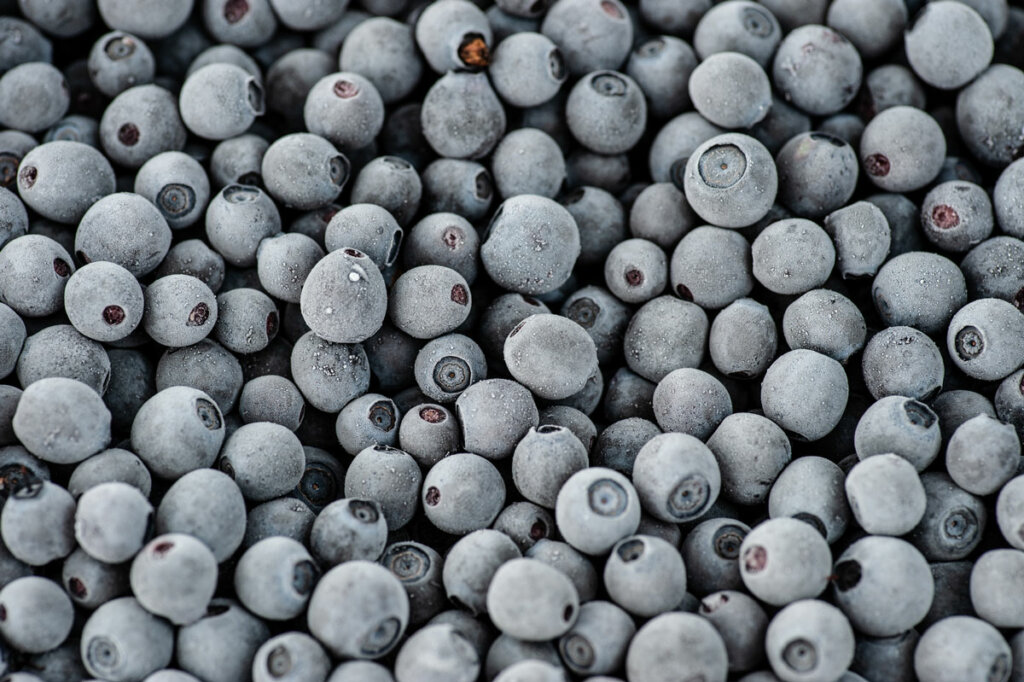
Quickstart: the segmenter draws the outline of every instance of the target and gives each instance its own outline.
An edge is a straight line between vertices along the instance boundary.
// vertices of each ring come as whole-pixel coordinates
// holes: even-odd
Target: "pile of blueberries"
[[[0,0],[0,682],[1024,682],[1024,2],[1013,0]]]

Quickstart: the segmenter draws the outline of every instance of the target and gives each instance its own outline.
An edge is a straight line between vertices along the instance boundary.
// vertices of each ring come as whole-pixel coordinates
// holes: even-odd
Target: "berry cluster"
[[[0,0],[0,682],[1024,682],[1024,4],[1008,0]]]

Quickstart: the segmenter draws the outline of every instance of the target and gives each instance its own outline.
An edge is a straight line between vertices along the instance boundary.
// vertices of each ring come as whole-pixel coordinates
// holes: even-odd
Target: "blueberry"
[[[513,559],[502,564],[494,574],[487,592],[487,609],[490,619],[504,634],[526,641],[543,641],[560,637],[572,626],[578,616],[579,598],[571,581],[561,572],[539,561],[531,559]]]
[[[627,367],[648,381],[659,382],[672,372],[681,368],[696,368],[703,359],[709,326],[707,315],[701,307],[688,301],[665,295],[649,301],[634,314],[626,330],[623,343]],[[672,337],[681,341],[670,346],[664,346],[653,340]]]
[[[52,650],[64,642],[70,633],[74,618],[74,612],[71,600],[59,584],[47,579],[33,576],[20,578],[6,584],[0,592],[0,632],[7,643],[20,652],[34,654]]]
[[[192,74],[183,83],[179,97],[179,104],[182,120],[187,128],[196,135],[213,140],[223,140],[245,133],[256,118],[264,113],[264,91],[257,79],[240,67],[226,63],[216,63],[205,66]]]
[[[670,543],[660,538],[647,535],[635,535],[619,541],[612,549],[604,569],[603,580],[606,590],[613,601],[631,614],[641,617],[651,617],[673,610],[682,602],[686,593],[687,577],[681,554]]]
[[[181,533],[172,533],[154,537],[134,558],[130,572],[130,581],[133,593],[147,611],[166,618],[176,625],[186,625],[197,620],[205,614],[216,587],[218,575],[217,562],[211,550],[201,541],[192,536]]]
[[[591,152],[608,155],[626,153],[635,146],[643,134],[647,119],[647,107],[643,92],[635,81],[625,74],[609,70],[600,70],[589,73],[580,79],[570,92],[566,104],[566,123],[574,138]],[[561,0],[562,5],[574,0]],[[554,15],[549,12],[548,19]]]
[[[268,639],[270,634],[266,624],[261,620],[248,612],[235,601],[223,598],[213,598],[203,617],[191,624],[179,628],[176,637],[175,654],[179,667],[198,677],[225,681],[243,678],[251,674],[252,661],[260,645]],[[230,641],[230,646],[224,647]]]
[[[110,442],[110,413],[95,390],[81,382],[61,377],[46,377],[27,385],[20,398],[12,420],[13,430],[19,441],[31,452],[45,461],[64,464],[78,463],[102,449]]]
[[[841,0],[831,4],[828,10],[826,23],[832,28],[840,32],[850,40],[864,59],[872,59],[880,56],[899,43],[904,28],[908,20],[908,10],[906,4],[897,0],[870,0],[866,2],[856,2],[856,0]]]
[[[1010,646],[996,628],[979,618],[958,615],[943,619],[931,625],[922,635],[914,654],[914,671],[921,682],[949,682],[960,680],[972,682],[986,680],[1004,682],[1010,678],[1012,662]],[[951,637],[958,642],[955,655],[947,645]]]
[[[778,183],[776,166],[767,149],[754,138],[736,132],[712,137],[694,149],[685,164],[685,173],[680,173],[682,182],[673,177],[677,185],[683,184],[687,199],[696,213],[713,225],[729,228],[745,227],[756,222],[766,215],[775,199]]]
[[[933,579],[924,557],[908,542],[895,538],[869,536],[854,542],[838,559],[834,567],[835,577],[833,585],[836,602],[858,632],[875,637],[896,636],[910,629],[923,619],[931,606],[934,589]]]
[[[263,156],[261,171],[268,191],[273,197],[286,206],[303,210],[315,209],[328,204],[337,198],[349,177],[350,163],[346,157],[338,152],[332,144],[321,136],[304,133],[295,133],[280,138],[270,145]]]
[[[955,89],[964,86],[988,66],[993,56],[992,34],[982,17],[967,4],[944,1],[936,5],[929,4],[909,23],[905,36],[905,44],[907,59],[917,75],[931,86],[943,89]],[[964,50],[954,54],[944,48],[952,41],[965,46]]]
[[[850,516],[844,488],[845,474],[839,466],[826,458],[814,456],[803,456],[792,461],[779,475],[769,494],[768,509],[771,518],[790,517],[806,522],[820,532],[830,544],[836,542],[846,530]]]
[[[942,441],[939,416],[924,403],[900,396],[886,396],[877,401],[867,409],[858,421],[854,437],[858,457],[862,459],[875,455],[890,453],[905,457],[920,473],[938,456]]]
[[[405,631],[409,616],[409,600],[399,580],[384,567],[365,561],[349,561],[333,568],[322,576],[311,597],[307,617],[310,632],[336,656],[364,659],[377,659],[387,654],[395,647]]]
[[[99,130],[100,141],[103,149],[112,161],[129,168],[137,168],[156,155],[168,151],[179,151],[184,148],[187,135],[186,125],[179,116],[172,92],[156,85],[136,85],[119,94],[104,111]]]
[[[218,563],[231,557],[241,544],[246,530],[246,512],[244,498],[236,483],[227,475],[217,470],[204,468],[189,472],[177,480],[167,489],[157,508],[155,520],[156,532],[162,534],[186,534],[202,541],[209,547]]]
[[[136,555],[153,532],[153,507],[137,488],[121,482],[111,482],[97,485],[84,492],[79,499],[75,515],[74,527],[75,537],[82,549],[95,559],[109,563],[121,563]]]
[[[501,40],[494,49],[488,71],[495,89],[501,97],[511,105],[519,107],[535,107],[549,101],[557,95],[569,72],[563,54],[550,38],[535,32],[517,32]]]
[[[164,389],[145,402],[140,408],[131,428],[132,449],[156,475],[166,478],[178,478],[191,470],[212,466],[225,438],[224,418],[216,403],[202,391],[188,387],[178,386]]]
[[[1016,596],[1019,592],[1016,586],[1022,557],[1019,551],[1012,549],[992,549],[979,556],[971,572],[970,585],[970,596],[975,612],[986,621],[998,627],[1013,628],[1021,620]]]
[[[927,472],[921,476],[927,500],[924,516],[908,538],[929,561],[955,561],[967,557],[981,542],[988,515],[980,499],[956,485],[950,477],[941,472]]]
[[[991,381],[1003,379],[1018,368],[1024,361],[1024,335],[1024,316],[1011,304],[1001,299],[983,298],[968,303],[958,310],[950,322],[946,336],[946,346],[953,364],[966,374],[976,379]]]
[[[855,646],[854,633],[848,620],[839,609],[822,601],[811,599],[805,599],[788,605],[774,616],[768,626],[765,641],[765,650],[772,669],[783,681],[790,682],[801,680],[827,680],[843,674],[853,660]]]
[[[744,585],[760,600],[776,606],[782,606],[802,600],[812,599],[825,590],[831,570],[831,553],[825,539],[810,525],[794,518],[772,518],[754,527],[743,539],[739,553],[740,572]]]
[[[589,554],[603,554],[621,539],[635,532],[640,522],[640,501],[636,490],[627,478],[612,470],[599,467],[592,467],[573,474],[564,484],[558,494],[555,510],[558,528],[564,539],[576,549]]]
[[[268,639],[258,648],[252,661],[251,674],[254,682],[268,682],[280,680],[291,682],[301,682],[324,679],[330,670],[331,661],[321,644],[314,638],[302,632],[290,631]]]
[[[906,106],[898,106],[886,110],[874,117],[866,126],[860,141],[860,158],[864,172],[873,183],[883,190],[891,192],[906,192],[922,188],[938,175],[946,154],[946,141],[942,130],[933,117],[917,108]]]
[[[626,655],[625,668],[629,679],[638,682],[652,682],[668,678],[672,675],[684,675],[688,677],[703,677],[708,680],[723,680],[727,677],[728,659],[725,643],[712,624],[701,617],[687,613],[671,612],[655,617],[639,629],[631,641]],[[686,642],[685,650],[679,647],[678,642]]]
[[[876,400],[889,395],[900,395],[925,401],[936,395],[941,389],[945,373],[942,355],[934,341],[916,328],[904,326],[894,326],[881,330],[869,340],[862,354],[862,369],[865,383],[869,392]]]
[[[445,457],[432,467],[423,479],[421,499],[426,517],[439,529],[452,534],[464,534],[489,526],[497,516],[504,504],[506,490],[499,472],[491,462],[475,454],[460,453]]]
[[[955,312],[966,304],[968,292],[964,272],[948,259],[938,254],[916,251],[898,254],[880,267],[872,285],[872,296],[877,312],[885,323],[894,326],[911,326],[931,335],[946,326]]]
[[[127,679],[142,679],[154,672],[163,669],[171,662],[174,646],[174,631],[170,623],[146,611],[137,600],[131,597],[122,597],[103,604],[90,615],[82,630],[80,647],[82,660],[89,673],[100,678]]]
[[[622,666],[628,645],[637,630],[632,618],[623,610],[611,602],[595,600],[581,605],[577,619],[571,628],[558,641],[559,653],[566,666],[576,674],[597,675],[614,672]]]
[[[32,133],[44,130],[60,120],[67,110],[70,102],[70,93],[66,80],[58,69],[46,62],[28,62],[10,68],[0,78],[0,122],[5,127]]]
[[[924,516],[926,508],[926,497],[924,488],[913,464],[898,455],[887,453],[869,457],[859,462],[848,472],[845,484],[847,498],[854,516],[860,526],[871,534],[901,536],[913,529]]]

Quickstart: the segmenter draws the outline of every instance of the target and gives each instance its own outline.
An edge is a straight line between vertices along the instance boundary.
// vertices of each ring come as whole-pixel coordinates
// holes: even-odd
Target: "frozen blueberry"
[[[187,135],[186,126],[179,116],[173,93],[158,85],[139,85],[123,91],[106,108],[100,121],[99,136],[103,149],[111,160],[128,168],[138,168],[151,158],[165,151],[181,151],[184,147]]]
[[[542,641],[557,638],[564,634],[575,622],[579,609],[579,598],[571,581],[561,572],[542,562],[532,559],[513,559],[502,564],[494,574],[487,591],[487,606],[488,616],[503,633],[524,641]]]
[[[185,228],[197,222],[205,210],[210,197],[210,183],[206,172],[197,161],[183,152],[167,151],[153,156],[139,169],[134,182],[134,191],[154,204],[160,211],[172,229]]]
[[[320,575],[320,570],[307,550],[295,540],[285,537],[269,537],[252,544],[239,559],[234,572],[234,583],[236,594],[245,607],[262,618],[273,620],[287,620],[301,614],[305,608],[315,584]]]
[[[791,434],[801,439],[813,441],[824,437],[837,425],[845,409],[849,392],[846,374],[839,363],[831,358],[811,350],[801,349],[785,353],[772,363],[765,374],[761,389],[761,400],[765,415]]]
[[[80,547],[94,559],[112,564],[128,561],[140,551],[152,534],[154,519],[153,508],[147,499],[137,488],[122,482],[101,483],[85,491],[78,500],[74,523],[74,535]]]
[[[408,623],[409,613],[409,600],[399,580],[384,567],[365,561],[350,561],[330,569],[319,581],[310,600],[307,619],[310,632],[336,656],[364,659],[380,658],[392,650],[401,638]]]
[[[616,605],[606,601],[591,601],[581,605],[575,624],[558,641],[559,653],[566,666],[576,674],[597,675],[614,672],[622,666],[629,643],[636,631],[636,627],[631,617]]]
[[[937,332],[945,327],[954,313],[966,304],[968,295],[964,272],[951,261],[941,255],[919,251],[897,254],[881,267],[872,284],[872,295],[876,309],[884,322],[893,326],[911,326],[929,334]]]
[[[962,253],[984,240],[992,233],[993,225],[992,204],[986,192],[979,186],[970,182],[952,180],[938,185],[931,189],[921,205],[921,225],[927,239],[941,250]]]
[[[698,112],[712,123],[725,128],[749,128],[766,117],[772,105],[771,85],[761,64],[745,54],[728,50],[706,55],[703,60],[693,71],[688,84],[690,98]],[[729,87],[722,87],[727,82]]]
[[[102,36],[94,43],[88,57],[89,74],[97,89],[108,97],[115,97],[121,92],[133,86],[152,82],[155,74],[155,60],[152,52],[145,42],[139,38],[123,31],[113,31]]]
[[[946,469],[953,480],[966,490],[977,495],[988,495],[997,491],[1019,470],[1021,446],[1014,427],[983,414],[968,420],[958,427],[948,441],[946,456]]]
[[[326,341],[349,344],[361,342],[373,335],[380,327],[387,311],[387,298],[383,279],[376,265],[363,252],[347,247],[330,253],[311,269],[301,293],[301,306],[303,318],[313,331]]]
[[[599,69],[616,69],[626,60],[633,41],[633,23],[624,5],[617,0],[608,0],[604,2],[592,2],[588,0],[558,0],[548,10],[541,25],[541,32],[557,45],[564,55],[566,66],[570,74],[577,76]]]
[[[853,100],[860,86],[862,74],[861,58],[856,49],[845,36],[827,27],[812,23],[794,29],[782,40],[774,57],[772,74],[774,83],[786,99],[813,116],[837,113]]]
[[[222,62],[208,65],[191,74],[183,83],[179,97],[179,105],[183,122],[190,131],[201,137],[213,140],[224,140],[244,133],[264,111],[264,91],[258,80],[239,66]]]
[[[385,445],[376,445],[364,449],[350,462],[345,478],[344,497],[370,500],[379,504],[389,530],[397,530],[410,522],[416,513],[418,504],[417,499],[423,486],[423,476],[415,460],[405,452]]]
[[[803,348],[815,351],[845,364],[851,356],[863,348],[866,337],[866,324],[862,314],[854,302],[837,292],[826,289],[815,289],[804,294],[787,306],[782,321],[783,333],[787,344],[793,349]]]
[[[51,64],[44,62],[28,62],[9,68],[0,79],[0,123],[5,127],[32,133],[47,129],[63,117],[70,103],[70,92],[63,74]]]
[[[592,339],[581,326],[566,318],[554,315],[541,314],[531,316],[522,321],[509,334],[504,345],[504,359],[512,376],[540,397],[553,400],[566,398],[582,390],[588,378],[597,368],[596,348]]]
[[[204,468],[187,473],[169,487],[160,502],[155,519],[155,531],[161,534],[173,533],[190,535],[204,542],[210,549],[218,562],[222,562],[231,557],[241,544],[246,530],[246,512],[244,499],[237,485],[225,474],[217,470]]]
[[[619,541],[612,549],[603,572],[604,585],[613,601],[628,612],[640,617],[651,617],[673,610],[682,602],[686,592],[687,577],[682,557],[675,547],[663,539],[646,535],[635,535]]]
[[[132,333],[142,320],[143,308],[143,290],[131,272],[113,262],[96,262],[87,264],[74,273],[67,281],[64,293],[64,304],[70,320],[78,331],[92,339],[105,342],[116,341]]]
[[[246,677],[251,674],[252,661],[260,645],[269,638],[269,630],[264,622],[244,609],[235,601],[223,598],[213,598],[204,616],[193,623],[182,627],[177,630],[175,653],[178,665],[197,677],[226,682]]]
[[[927,472],[920,476],[927,498],[925,513],[921,521],[908,537],[929,561],[953,561],[965,558],[978,546],[982,539],[988,516],[981,500],[958,486],[945,473]]]
[[[156,476],[175,479],[192,470],[211,466],[215,460],[225,437],[223,416],[216,403],[202,391],[187,386],[175,386],[164,389],[145,402],[139,410],[131,429],[132,448]]]
[[[635,532],[640,520],[640,502],[636,491],[628,479],[615,471],[598,467],[592,467],[578,472],[569,478],[560,490],[556,504],[556,520],[560,532],[569,544],[586,553],[599,554],[606,552],[619,540]]]
[[[92,610],[111,600],[129,594],[130,590],[126,564],[108,564],[92,558],[81,547],[69,555],[63,563],[61,572],[63,585],[74,603],[88,610]]]
[[[281,231],[281,219],[277,208],[271,198],[258,187],[238,184],[229,184],[211,200],[205,216],[205,232],[210,245],[230,264],[242,267],[250,267],[257,264],[259,245],[264,238],[272,237]]]
[[[839,609],[825,602],[813,599],[805,599],[788,605],[774,616],[768,626],[765,639],[765,652],[773,671],[785,682],[810,681],[821,681],[841,678],[853,659],[855,647],[854,633],[849,621]]]
[[[149,497],[153,487],[153,476],[138,457],[126,450],[122,450],[117,447],[112,447],[85,460],[75,468],[68,480],[68,492],[77,498],[97,484],[118,481],[136,486],[144,496]]]
[[[631,641],[626,655],[625,668],[629,680],[637,682],[655,682],[677,676],[683,679],[691,678],[711,680],[723,680],[727,677],[728,657],[725,643],[713,625],[705,619],[690,613],[671,612],[655,617],[641,627]]]
[[[812,599],[823,592],[831,575],[832,557],[829,547],[823,536],[812,525],[793,518],[780,517],[765,521],[753,528],[743,539],[739,555],[740,574],[744,584],[755,597],[771,605],[782,606],[803,599]]]
[[[918,329],[905,326],[893,326],[880,331],[868,341],[862,356],[862,370],[867,389],[876,400],[889,395],[900,395],[921,400],[928,400],[941,390],[945,373],[942,355],[934,341]]]
[[[365,393],[369,387],[371,373],[366,353],[360,344],[334,343],[323,339],[308,331],[296,341],[291,354],[291,372],[293,379],[310,405],[319,410],[336,413],[353,399]]]
[[[1024,315],[1010,303],[997,298],[982,298],[971,302],[959,309],[950,321],[946,336],[946,346],[953,364],[970,377],[987,381],[1001,380],[1019,368],[1024,361]]]
[[[647,380],[658,382],[671,372],[680,368],[696,368],[702,361],[708,333],[707,315],[698,305],[669,296],[661,296],[648,302],[635,313],[626,330],[623,345],[628,367]],[[678,338],[678,343],[671,345],[663,345],[655,339]]]
[[[251,663],[251,669],[245,673],[250,674],[254,682],[275,682],[283,680],[290,682],[302,682],[325,679],[331,668],[331,661],[324,649],[318,641],[305,633],[292,631],[281,634],[266,640],[257,650]]]
[[[914,654],[914,671],[921,682],[980,682],[988,680],[1003,682],[1010,679],[1012,662],[1010,647],[997,629],[981,619],[964,615],[956,615],[941,620],[931,625],[922,635]]]
[[[46,377],[27,385],[21,395],[12,420],[13,431],[22,445],[33,454],[46,461],[62,464],[76,463],[103,449],[110,442],[110,413],[95,390],[80,381],[61,377]]]
[[[898,0],[869,0],[865,3],[854,0],[840,0],[830,4],[826,20],[828,25],[848,38],[864,59],[873,59],[881,56],[899,43],[908,19],[908,9],[905,3]]]
[[[324,206],[337,198],[349,177],[350,163],[344,155],[339,153],[332,144],[321,136],[305,133],[296,133],[279,138],[269,146],[262,159],[261,174],[268,192],[278,201],[289,207],[304,210],[310,210]]]
[[[263,182],[261,174],[262,158],[269,146],[269,142],[264,138],[254,134],[244,134],[224,140],[214,148],[210,158],[210,176],[214,186],[220,188],[233,184],[260,186]]]
[[[16,371],[19,382],[24,388],[41,379],[52,377],[63,377],[82,382],[101,395],[105,393],[111,372],[109,356],[100,344],[82,335],[70,325],[59,324],[43,328],[26,339],[19,358]]]
[[[289,303],[299,303],[301,298],[301,290],[310,271],[324,257],[324,251],[312,238],[300,233],[292,232],[279,234],[262,240],[257,249],[257,268],[260,286],[271,296]]]
[[[882,112],[873,118],[866,126],[860,141],[860,160],[866,175],[877,187],[889,192],[906,192],[922,188],[932,181],[940,172],[946,153],[946,141],[942,130],[933,117],[919,109],[907,106],[896,106]]]
[[[738,413],[727,415],[707,440],[707,445],[714,455],[719,467],[722,483],[722,493],[726,499],[742,504],[755,504],[765,501],[777,477],[789,463],[791,458],[791,445],[784,432],[771,420],[753,413]]]
[[[823,285],[831,273],[835,263],[835,248],[828,234],[821,227],[809,220],[797,217],[773,223],[765,228],[754,241],[751,248],[754,278],[771,291],[780,294],[800,294]]]
[[[102,197],[114,192],[115,186],[114,172],[108,160],[97,149],[78,142],[55,141],[40,145],[25,153],[18,168],[17,183],[18,193],[27,206],[47,218],[62,223],[77,223],[89,207]]]
[[[558,47],[547,36],[528,31],[515,33],[505,38],[495,47],[488,70],[493,86],[500,96],[511,105],[519,107],[531,107],[543,104],[557,95],[568,74],[564,57]]]
[[[166,667],[171,662],[174,646],[174,630],[172,625],[163,619],[146,611],[137,600],[131,597],[122,597],[105,603],[92,613],[82,629],[80,647],[82,661],[90,674],[100,678],[127,680],[141,680],[152,673]]]
[[[165,346],[172,347],[184,347],[199,342],[212,332],[217,320],[217,303],[212,291],[199,279],[186,275],[169,275],[153,281],[145,291],[145,314],[142,321],[146,332],[152,339]]]
[[[133,561],[130,572],[130,580],[133,593],[145,609],[151,613],[166,618],[176,625],[186,625],[197,620],[205,614],[216,587],[218,575],[217,563],[211,550],[201,541],[192,536],[181,533],[172,533],[157,536],[138,552]]]
[[[954,89],[964,86],[985,69],[991,61],[994,51],[992,33],[982,17],[967,4],[943,0],[937,4],[929,2],[909,24],[905,36],[906,56],[911,66],[919,77],[931,86],[942,89]],[[965,46],[963,50],[951,51],[947,47],[952,43]]]
[[[218,467],[234,479],[245,498],[252,501],[265,501],[288,492],[300,482],[304,470],[305,456],[300,442],[293,432],[281,425],[268,422],[257,422],[238,427],[226,441],[219,455]]]
[[[926,499],[925,490],[913,465],[904,458],[894,454],[888,453],[869,457],[855,464],[846,476],[845,487],[850,507],[859,525],[870,533],[878,535],[903,535],[915,527],[923,517],[926,509]]]
[[[687,200],[697,214],[712,224],[720,227],[735,228],[751,225],[765,216],[775,200],[778,183],[776,166],[767,149],[754,138],[736,133],[714,136],[694,149],[686,162],[683,183]]]
[[[508,290],[533,295],[548,293],[566,282],[580,252],[580,238],[576,223],[569,211],[552,200],[534,195],[521,195],[505,200],[493,216],[480,251],[484,268],[494,281]]]
[[[876,455],[890,453],[901,456],[906,459],[920,472],[927,468],[938,455],[942,442],[938,415],[929,407],[920,401],[900,396],[886,396],[872,404],[858,420],[854,438],[854,442],[858,457],[862,459]]]
[[[972,605],[977,615],[993,625],[1003,628],[1014,628],[1021,621],[1018,584],[1021,565],[1024,555],[1014,549],[994,549],[986,552],[979,556],[971,572],[970,585],[970,593]]]
[[[439,529],[452,534],[464,534],[489,526],[504,506],[505,486],[496,467],[482,456],[466,453],[460,453],[443,458],[429,470],[423,480],[421,498],[426,516]]]
[[[547,425],[529,431],[517,445],[512,458],[512,477],[517,490],[527,499],[548,508],[554,508],[560,488],[569,477],[588,466],[587,448],[566,428]]]
[[[71,600],[58,583],[44,578],[32,576],[20,578],[7,583],[0,592],[0,631],[6,642],[19,652],[34,654],[52,650],[64,642],[70,633],[74,618],[74,611]]]
[[[653,394],[652,405],[658,425],[665,431],[690,434],[702,440],[711,435],[725,417],[732,413],[732,401],[724,386],[713,376],[700,370],[685,367],[674,370],[661,379]]]

